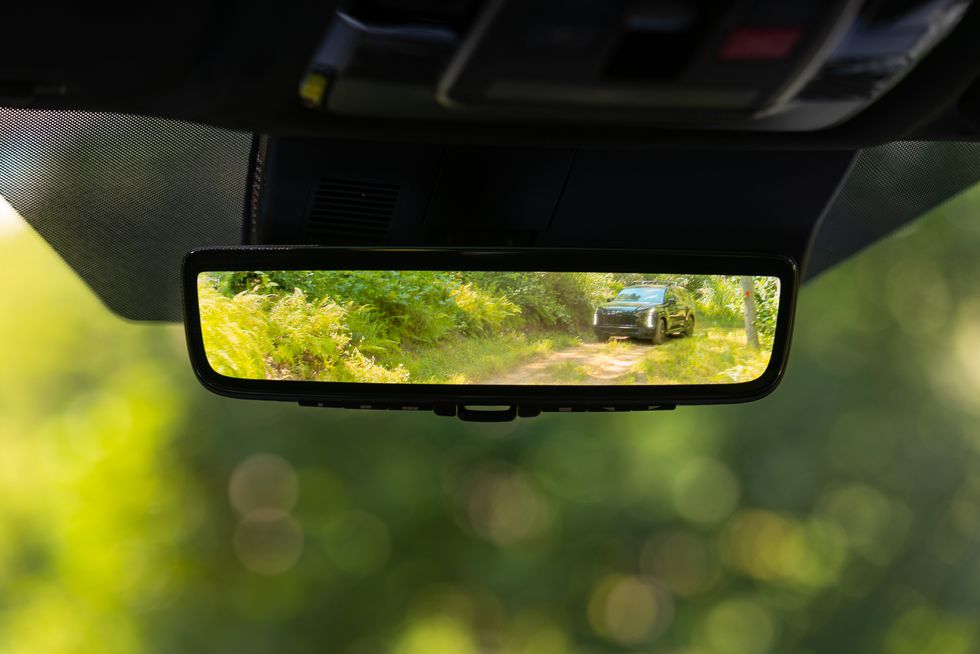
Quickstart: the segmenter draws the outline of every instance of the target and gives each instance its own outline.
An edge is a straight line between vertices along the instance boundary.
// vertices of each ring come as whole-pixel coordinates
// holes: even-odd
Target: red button
[[[746,61],[771,61],[784,59],[790,55],[801,37],[801,31],[796,28],[740,27],[731,33],[719,52],[720,58],[729,61],[741,60]]]

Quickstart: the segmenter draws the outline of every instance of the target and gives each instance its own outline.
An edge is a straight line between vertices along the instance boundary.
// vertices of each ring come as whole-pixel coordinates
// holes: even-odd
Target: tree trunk
[[[760,348],[757,330],[755,325],[756,317],[756,311],[754,295],[754,286],[753,277],[747,276],[742,276],[741,281],[744,302],[743,306],[746,334],[746,341],[748,346],[754,349]]]

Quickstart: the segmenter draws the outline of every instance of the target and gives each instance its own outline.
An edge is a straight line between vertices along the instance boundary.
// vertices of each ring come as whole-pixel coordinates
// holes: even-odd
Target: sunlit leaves
[[[306,380],[395,382],[407,380],[407,370],[398,366],[387,368],[379,364],[362,350],[384,350],[384,344],[376,341],[369,347],[363,341],[363,335],[351,330],[351,318],[366,313],[369,309],[339,305],[328,298],[311,302],[298,287],[287,293],[259,294],[245,290],[230,297],[217,293],[209,280],[202,279],[198,285],[201,326],[205,352],[211,367],[220,374],[232,377],[251,379],[302,379]]]

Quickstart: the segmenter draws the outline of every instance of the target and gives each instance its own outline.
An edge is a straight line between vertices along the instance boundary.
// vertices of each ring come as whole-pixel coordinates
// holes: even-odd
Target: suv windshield
[[[178,324],[130,324],[112,315],[34,229],[4,223],[0,199],[0,270],[8,281],[0,300],[0,589],[6,601],[0,611],[0,652],[90,652],[94,633],[107,654],[272,651],[378,652],[439,654],[606,651],[747,654],[801,651],[888,654],[980,652],[980,633],[969,616],[980,599],[980,460],[976,424],[980,409],[980,220],[979,186],[907,228],[809,281],[800,294],[789,374],[776,392],[758,404],[661,412],[551,415],[505,423],[462,423],[433,415],[320,409],[221,398],[198,386],[188,369],[184,330]],[[646,347],[651,377],[698,364],[696,346],[724,358],[731,342],[746,343],[725,313],[701,311],[694,335]],[[595,346],[548,330],[561,318],[542,303],[538,319],[553,345],[539,349],[541,361],[565,358],[568,378],[584,369],[612,375],[633,351],[613,343],[594,359],[578,358]],[[741,281],[715,285],[707,278],[690,287],[721,307],[738,304]],[[625,286],[626,294],[660,292],[661,285]],[[436,362],[485,352],[459,348]],[[732,360],[734,375],[751,359]]]
[[[651,287],[647,288],[628,288],[623,290],[615,297],[615,301],[620,302],[643,302],[657,304],[663,303],[664,298],[665,288],[661,287]]]

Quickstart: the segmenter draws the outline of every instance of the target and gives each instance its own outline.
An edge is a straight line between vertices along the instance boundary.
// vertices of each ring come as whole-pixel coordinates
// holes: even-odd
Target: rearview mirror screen
[[[290,271],[203,272],[197,278],[200,320],[206,359],[217,374],[240,379],[409,384],[576,386],[734,384],[758,380],[770,363],[781,288],[777,277],[638,273],[360,270]]]

